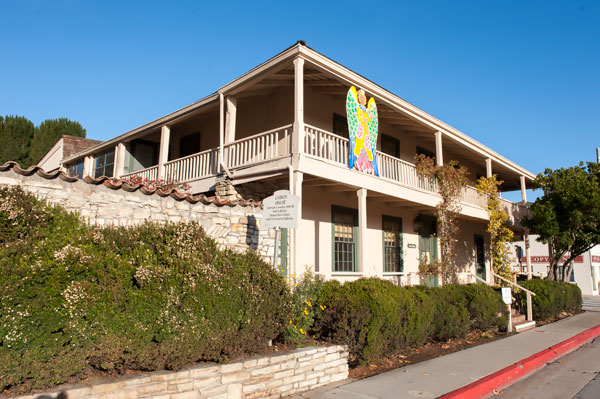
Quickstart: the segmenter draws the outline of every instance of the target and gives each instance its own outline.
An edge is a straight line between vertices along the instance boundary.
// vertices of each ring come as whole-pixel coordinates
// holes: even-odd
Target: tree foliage
[[[66,118],[60,118],[58,119],[48,119],[41,123],[39,127],[36,128],[31,145],[31,148],[29,156],[29,165],[33,165],[40,161],[41,159],[60,138],[63,135],[67,135],[81,137],[86,137],[86,131],[79,122],[73,121]]]
[[[6,116],[0,119],[0,164],[9,161],[15,161],[24,166],[29,166],[29,153],[31,144],[34,134],[34,124],[26,118],[21,116]]]
[[[547,279],[565,281],[571,273],[573,260],[594,246],[600,243],[600,165],[596,163],[580,164],[576,166],[556,170],[546,169],[544,173],[539,174],[534,181],[535,186],[542,189],[545,194],[532,204],[530,217],[524,219],[522,223],[540,237],[537,240],[549,245],[550,261],[550,268]],[[561,275],[558,268],[563,257],[566,257]]]
[[[457,254],[456,248],[457,240],[457,235],[459,231],[458,222],[459,213],[461,209],[459,202],[462,193],[467,184],[467,178],[468,170],[455,161],[451,161],[441,166],[436,165],[434,159],[421,154],[417,158],[417,171],[436,183],[441,200],[437,207],[438,229],[438,235],[440,244],[441,260],[436,264],[420,265],[419,272],[424,275],[440,275],[442,279],[442,284],[458,283],[458,274],[461,270],[456,260]]]
[[[487,211],[489,218],[487,230],[490,234],[491,238],[492,270],[497,274],[512,281],[513,275],[511,264],[511,249],[509,243],[513,241],[514,235],[508,226],[508,214],[501,208],[498,192],[498,188],[504,181],[498,180],[496,175],[493,176],[488,178],[482,176],[478,181],[476,187],[479,193],[486,197],[487,203]]]
[[[28,167],[37,163],[50,149],[59,139],[63,135],[68,135],[80,137],[86,137],[86,132],[79,122],[73,121],[66,118],[52,119],[45,120],[37,128],[28,118],[21,116],[5,116],[4,118],[0,117],[0,164],[9,161],[14,161],[23,167]]]

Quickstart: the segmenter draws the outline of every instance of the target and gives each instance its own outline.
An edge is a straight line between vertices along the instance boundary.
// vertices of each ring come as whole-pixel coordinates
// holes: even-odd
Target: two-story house
[[[301,197],[300,225],[284,241],[281,260],[290,274],[304,272],[305,265],[328,278],[349,280],[364,276],[380,276],[404,284],[417,284],[419,260],[432,261],[437,258],[436,207],[440,199],[435,186],[418,174],[415,167],[415,154],[431,155],[439,165],[454,159],[470,170],[470,185],[463,193],[461,205],[459,259],[468,271],[490,280],[489,236],[486,232],[488,218],[485,202],[473,187],[478,177],[496,174],[503,182],[502,191],[521,190],[524,202],[526,185],[535,175],[471,138],[336,62],[299,42],[195,103],[112,139],[65,158],[62,162],[64,168],[94,177],[105,175],[120,178],[137,175],[150,179],[162,179],[189,183],[193,193],[212,192],[219,179],[230,179],[236,190],[246,198],[262,199],[281,188]],[[379,119],[379,135],[376,146],[379,176],[350,169],[348,163],[350,148],[346,115],[346,95],[351,86],[362,89],[376,101]],[[522,210],[520,205],[504,200],[504,205],[515,219]]]

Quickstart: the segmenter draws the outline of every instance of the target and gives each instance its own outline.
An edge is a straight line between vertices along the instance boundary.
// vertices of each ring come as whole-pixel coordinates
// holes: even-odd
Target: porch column
[[[526,187],[526,183],[525,176],[521,176],[520,179],[521,191],[522,201],[524,204],[527,203]]]
[[[436,133],[435,131],[436,152],[436,165],[439,166],[443,166],[443,159],[442,138],[442,133],[441,131],[437,131]]]
[[[168,162],[168,157],[170,138],[170,128],[167,124],[161,127],[161,134],[159,151],[158,164],[158,179],[165,179],[165,163]]]
[[[367,204],[366,206],[367,190],[362,188],[357,190],[358,202],[358,270],[364,275],[371,275],[371,270],[367,271],[367,242],[366,244],[367,236]]]
[[[93,155],[89,155],[84,158],[83,177],[88,176],[93,177]]]
[[[113,174],[115,178],[120,178],[123,173],[124,169],[125,151],[125,147],[123,143],[120,143],[116,145],[115,150],[115,167],[114,172]]]
[[[298,275],[302,272],[300,269],[301,265],[299,245],[301,241],[299,230],[301,228],[302,210],[302,193],[303,173],[295,170],[294,175],[294,185],[293,194],[300,197],[298,217],[298,227],[295,229],[291,229],[293,245],[292,246],[292,251],[290,258],[294,260],[293,261],[289,273]]]
[[[304,151],[304,84],[303,73],[304,59],[300,58],[296,58],[293,62],[294,66],[294,118],[293,131],[292,152],[296,158]]]
[[[492,177],[493,172],[492,171],[492,162],[491,158],[487,158],[485,162],[486,162],[486,177],[488,178]]]
[[[228,144],[234,142],[235,140],[236,116],[237,114],[237,98],[230,96],[225,96],[226,104],[226,110],[225,131],[224,144]]]

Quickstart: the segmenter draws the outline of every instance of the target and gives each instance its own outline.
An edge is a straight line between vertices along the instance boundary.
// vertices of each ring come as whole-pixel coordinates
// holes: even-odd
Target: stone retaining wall
[[[327,347],[313,347],[297,349],[286,353],[251,358],[223,365],[212,364],[195,366],[176,372],[154,372],[116,381],[63,387],[52,392],[21,396],[17,399],[60,399],[130,399],[145,398],[168,399],[231,399],[254,398],[277,398],[309,390],[333,382],[340,381],[348,377],[347,351],[341,345]]]
[[[265,261],[272,263],[274,252],[274,244],[275,230],[259,229],[263,211],[259,206],[249,205],[244,201],[228,202],[224,205],[207,201],[191,201],[155,194],[145,194],[142,190],[128,191],[123,188],[115,188],[108,184],[91,183],[73,179],[64,179],[64,175],[39,172],[26,175],[18,173],[14,169],[0,170],[0,185],[17,185],[50,203],[58,204],[70,211],[76,211],[91,224],[104,225],[133,225],[148,220],[160,223],[186,221],[199,221],[209,236],[216,240],[220,246],[240,251],[251,249],[257,251]]]

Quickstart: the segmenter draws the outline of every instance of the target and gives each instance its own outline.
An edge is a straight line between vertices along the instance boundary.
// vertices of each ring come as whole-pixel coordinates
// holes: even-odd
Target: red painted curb
[[[483,398],[492,394],[494,390],[499,390],[517,381],[527,375],[539,369],[549,362],[579,347],[598,336],[600,336],[600,324],[582,332],[557,344],[482,378],[458,389],[439,397],[438,399],[466,399]]]

